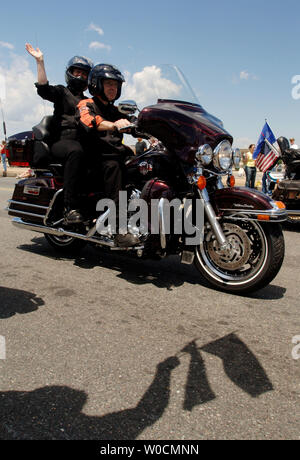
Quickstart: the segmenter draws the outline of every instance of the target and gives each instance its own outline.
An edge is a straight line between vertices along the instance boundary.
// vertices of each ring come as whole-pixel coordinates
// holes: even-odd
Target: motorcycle
[[[271,195],[273,199],[282,201],[286,205],[288,216],[288,222],[293,223],[300,223],[300,150],[291,149],[288,140],[281,136],[277,141],[281,152],[281,158],[285,166],[285,173],[283,177],[277,179],[276,184]]]
[[[277,184],[283,180],[285,176],[285,174],[282,169],[283,168],[277,167],[273,167],[272,169],[266,172],[266,180],[267,192],[271,197],[272,195],[274,190]]]
[[[221,121],[207,112],[199,103],[170,99],[159,99],[156,103],[145,107],[135,116],[138,107],[134,101],[123,101],[118,105],[120,112],[134,117],[133,128],[141,135],[158,139],[158,144],[140,155],[129,158],[125,164],[127,175],[127,229],[139,236],[136,246],[126,248],[117,246],[114,233],[108,227],[103,231],[103,223],[109,219],[111,209],[97,206],[101,200],[101,191],[88,189],[83,197],[85,205],[86,222],[71,227],[65,224],[63,213],[63,185],[61,165],[51,164],[45,169],[35,169],[35,177],[19,181],[15,186],[13,197],[9,202],[8,211],[14,225],[20,228],[44,234],[49,244],[59,251],[72,252],[89,243],[115,251],[126,251],[140,258],[163,258],[169,255],[179,255],[183,264],[194,264],[198,271],[213,287],[230,293],[245,294],[253,292],[268,285],[278,273],[284,258],[284,240],[280,222],[286,221],[287,215],[284,205],[258,191],[242,187],[235,187],[232,166],[240,162],[240,151],[232,149],[233,138],[224,128]],[[47,117],[33,129],[35,139],[33,151],[49,150],[45,141],[47,137],[47,126],[51,120]],[[138,226],[135,212],[137,203],[146,205],[146,222]],[[179,217],[190,224],[176,229]],[[170,202],[174,204],[171,213],[168,207]]]

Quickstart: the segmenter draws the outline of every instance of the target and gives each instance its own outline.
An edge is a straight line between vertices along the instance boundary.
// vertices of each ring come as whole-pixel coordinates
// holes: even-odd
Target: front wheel
[[[231,249],[222,250],[209,227],[206,230],[203,242],[195,249],[195,264],[197,268],[206,279],[215,287],[227,292],[242,294],[248,294],[264,287],[270,283],[275,277],[279,271],[283,262],[285,249],[284,240],[280,224],[263,224],[253,221],[231,221],[229,220],[222,223],[223,230]]]

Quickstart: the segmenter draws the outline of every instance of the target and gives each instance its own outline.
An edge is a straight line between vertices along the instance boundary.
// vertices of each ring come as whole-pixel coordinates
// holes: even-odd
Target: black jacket
[[[122,114],[118,111],[117,107],[112,104],[105,105],[96,97],[83,100],[78,104],[78,109],[76,115],[76,119],[78,123],[81,134],[81,141],[90,145],[100,153],[103,155],[127,156],[133,153],[131,149],[122,143],[123,138],[123,134],[117,130],[113,131],[98,131],[97,126],[104,120],[112,122],[125,118],[130,120],[128,116]]]
[[[86,98],[83,93],[77,94],[73,94],[69,88],[62,85],[50,85],[48,83],[41,85],[37,83],[35,85],[37,88],[37,92],[42,98],[51,102],[54,104],[54,108],[53,119],[51,129],[51,138],[52,142],[62,139],[77,139],[77,125],[75,119],[76,107],[81,100]]]

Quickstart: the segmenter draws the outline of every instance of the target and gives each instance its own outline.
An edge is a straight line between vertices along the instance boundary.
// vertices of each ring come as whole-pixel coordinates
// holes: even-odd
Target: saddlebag
[[[19,181],[15,186],[13,196],[11,200],[9,200],[8,213],[11,216],[19,217],[23,220],[38,223],[43,223],[44,217],[45,217],[50,203],[56,191],[51,178],[32,178]]]

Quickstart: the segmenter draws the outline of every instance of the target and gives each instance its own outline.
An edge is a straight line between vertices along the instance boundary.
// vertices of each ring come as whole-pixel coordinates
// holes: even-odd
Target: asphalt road
[[[60,257],[47,244],[43,236],[13,227],[4,209],[11,195],[15,178],[0,178],[1,281],[0,286],[0,359],[0,378],[0,439],[111,439],[134,440],[271,439],[300,439],[300,361],[292,358],[298,356],[292,338],[300,335],[299,301],[300,289],[299,267],[300,255],[300,229],[285,228],[286,256],[282,269],[271,285],[249,297],[241,297],[214,291],[202,280],[194,267],[181,265],[178,258],[174,257],[159,262],[138,260],[86,247],[77,258]],[[5,341],[6,356],[2,355]]]

